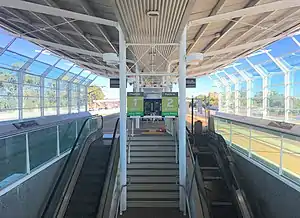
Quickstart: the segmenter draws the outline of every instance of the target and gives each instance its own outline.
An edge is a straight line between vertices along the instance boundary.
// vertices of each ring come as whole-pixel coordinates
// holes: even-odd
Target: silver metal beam
[[[100,24],[110,26],[116,27],[117,26],[117,22],[97,17],[87,15],[70,11],[62,9],[55,8],[25,1],[15,0],[9,0],[11,1],[4,0],[0,0],[0,6],[17,9],[30,11],[38,13],[46,14],[54,16],[69,18],[77,20],[83,21]]]
[[[270,3],[264,4],[259,5],[234,11],[207,17],[195,20],[193,20],[189,22],[189,26],[195,26],[203,24],[211,23],[225,20],[229,20],[240,17],[249,16],[260,14],[267,12],[271,12],[273,11],[291,8],[298,7],[300,6],[300,1],[296,0],[289,0],[287,1],[278,1]]]

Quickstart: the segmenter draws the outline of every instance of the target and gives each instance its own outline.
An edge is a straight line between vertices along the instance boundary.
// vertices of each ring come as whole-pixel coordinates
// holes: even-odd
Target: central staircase
[[[128,164],[127,175],[128,179],[127,210],[122,217],[134,217],[153,218],[168,217],[179,218],[183,217],[179,211],[179,195],[178,176],[179,174],[178,163],[176,163],[176,150],[174,138],[170,135],[164,134],[162,135],[138,135],[133,137],[128,144]]]

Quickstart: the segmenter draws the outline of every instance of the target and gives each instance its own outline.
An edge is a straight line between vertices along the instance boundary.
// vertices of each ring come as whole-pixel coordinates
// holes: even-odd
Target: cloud
[[[51,52],[47,50],[42,50],[38,49],[34,51],[37,53],[43,52],[42,53],[42,54],[47,55],[51,55],[52,53]]]

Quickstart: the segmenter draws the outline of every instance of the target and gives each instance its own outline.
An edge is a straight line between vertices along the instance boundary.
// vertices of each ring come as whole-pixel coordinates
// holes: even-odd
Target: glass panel
[[[65,71],[61,69],[57,68],[53,68],[46,76],[46,77],[54,79],[56,79],[64,73]]]
[[[52,65],[54,65],[59,59],[60,58],[49,51],[48,50],[44,50],[37,58],[36,60]]]
[[[51,66],[37,61],[34,61],[29,67],[26,71],[33,74],[37,75],[41,75]]]
[[[27,118],[40,117],[41,115],[41,113],[40,108],[36,108],[32,109],[23,109],[23,118]]]
[[[0,109],[0,121],[13,120],[15,120],[19,118],[19,111],[17,110],[7,110],[1,111]]]
[[[71,147],[74,143],[76,139],[76,123],[74,120],[73,122],[62,125],[61,124],[59,128],[60,136],[60,151],[63,152],[71,148]],[[78,133],[80,129],[80,126],[78,126]]]
[[[34,97],[38,98],[40,95],[40,87],[25,85],[23,87],[24,97]]]
[[[24,84],[32,85],[36,86],[40,86],[40,78],[41,77],[32,75],[28,74],[25,74],[24,77]]]
[[[56,80],[47,78],[45,78],[44,81],[44,87],[55,89],[56,89]]]
[[[80,75],[81,76],[86,78],[87,77],[91,74],[91,71],[87,70],[83,70]]]
[[[15,52],[31,58],[34,58],[40,51],[41,53],[42,48],[26,40],[19,38],[17,38],[8,49],[8,50],[13,51]]]
[[[6,51],[0,57],[0,67],[8,68],[16,70],[20,69],[29,59],[23,56],[16,54],[12,52]]]
[[[249,149],[249,142],[250,130],[248,126],[237,123],[232,122],[232,127],[231,125],[232,131],[232,146],[236,149],[245,154],[248,154]]]
[[[260,65],[261,66],[261,70],[262,68],[266,74],[269,74],[282,73],[281,69],[272,61],[269,61],[265,63]]]
[[[268,46],[267,45],[267,49],[271,50],[268,52],[274,57],[278,57],[283,55],[289,53],[293,52],[299,49],[299,48],[295,42],[289,37],[287,37],[280,40],[274,42]]]
[[[57,115],[57,108],[55,107],[53,108],[44,108],[44,115],[47,116],[53,115]]]
[[[1,68],[0,69],[0,82],[6,82],[13,83],[17,83],[18,79],[17,73],[13,71]]]
[[[29,133],[28,138],[29,145],[30,165],[31,170],[43,164],[56,156],[57,150],[57,139],[56,126],[37,131]]]
[[[268,61],[272,61],[271,60],[268,55],[261,50],[260,50],[256,52],[255,52],[248,56],[248,60],[253,64],[254,64],[254,65],[263,63]]]
[[[23,97],[23,108],[36,108],[40,107],[40,98],[38,97]]]
[[[84,70],[78,66],[75,65],[75,66],[70,69],[70,72],[73,74],[79,75],[77,74],[79,74]]]
[[[11,96],[9,97],[5,96],[1,96],[0,94],[0,111],[4,111],[13,109],[17,109],[18,107],[18,97],[16,96]]]
[[[75,77],[75,74],[69,73],[67,73],[62,79],[62,80],[69,81],[74,77]]]
[[[11,138],[0,139],[0,190],[19,179],[26,175],[26,142],[25,135],[18,135],[20,136],[9,137]]]
[[[6,32],[6,34],[2,31],[0,31],[0,46],[1,48],[5,48],[14,38],[15,37],[8,35]]]
[[[62,60],[59,61],[55,66],[55,67],[65,70],[65,71],[70,69],[70,68],[75,64],[67,60],[62,59]]]

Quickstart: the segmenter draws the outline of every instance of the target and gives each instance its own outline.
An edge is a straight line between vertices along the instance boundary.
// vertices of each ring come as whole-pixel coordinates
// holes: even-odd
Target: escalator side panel
[[[75,186],[64,217],[73,218],[83,218],[96,217],[99,204],[105,180],[111,146],[103,143],[103,139],[102,138],[95,141],[91,144],[87,154],[78,178]]]

